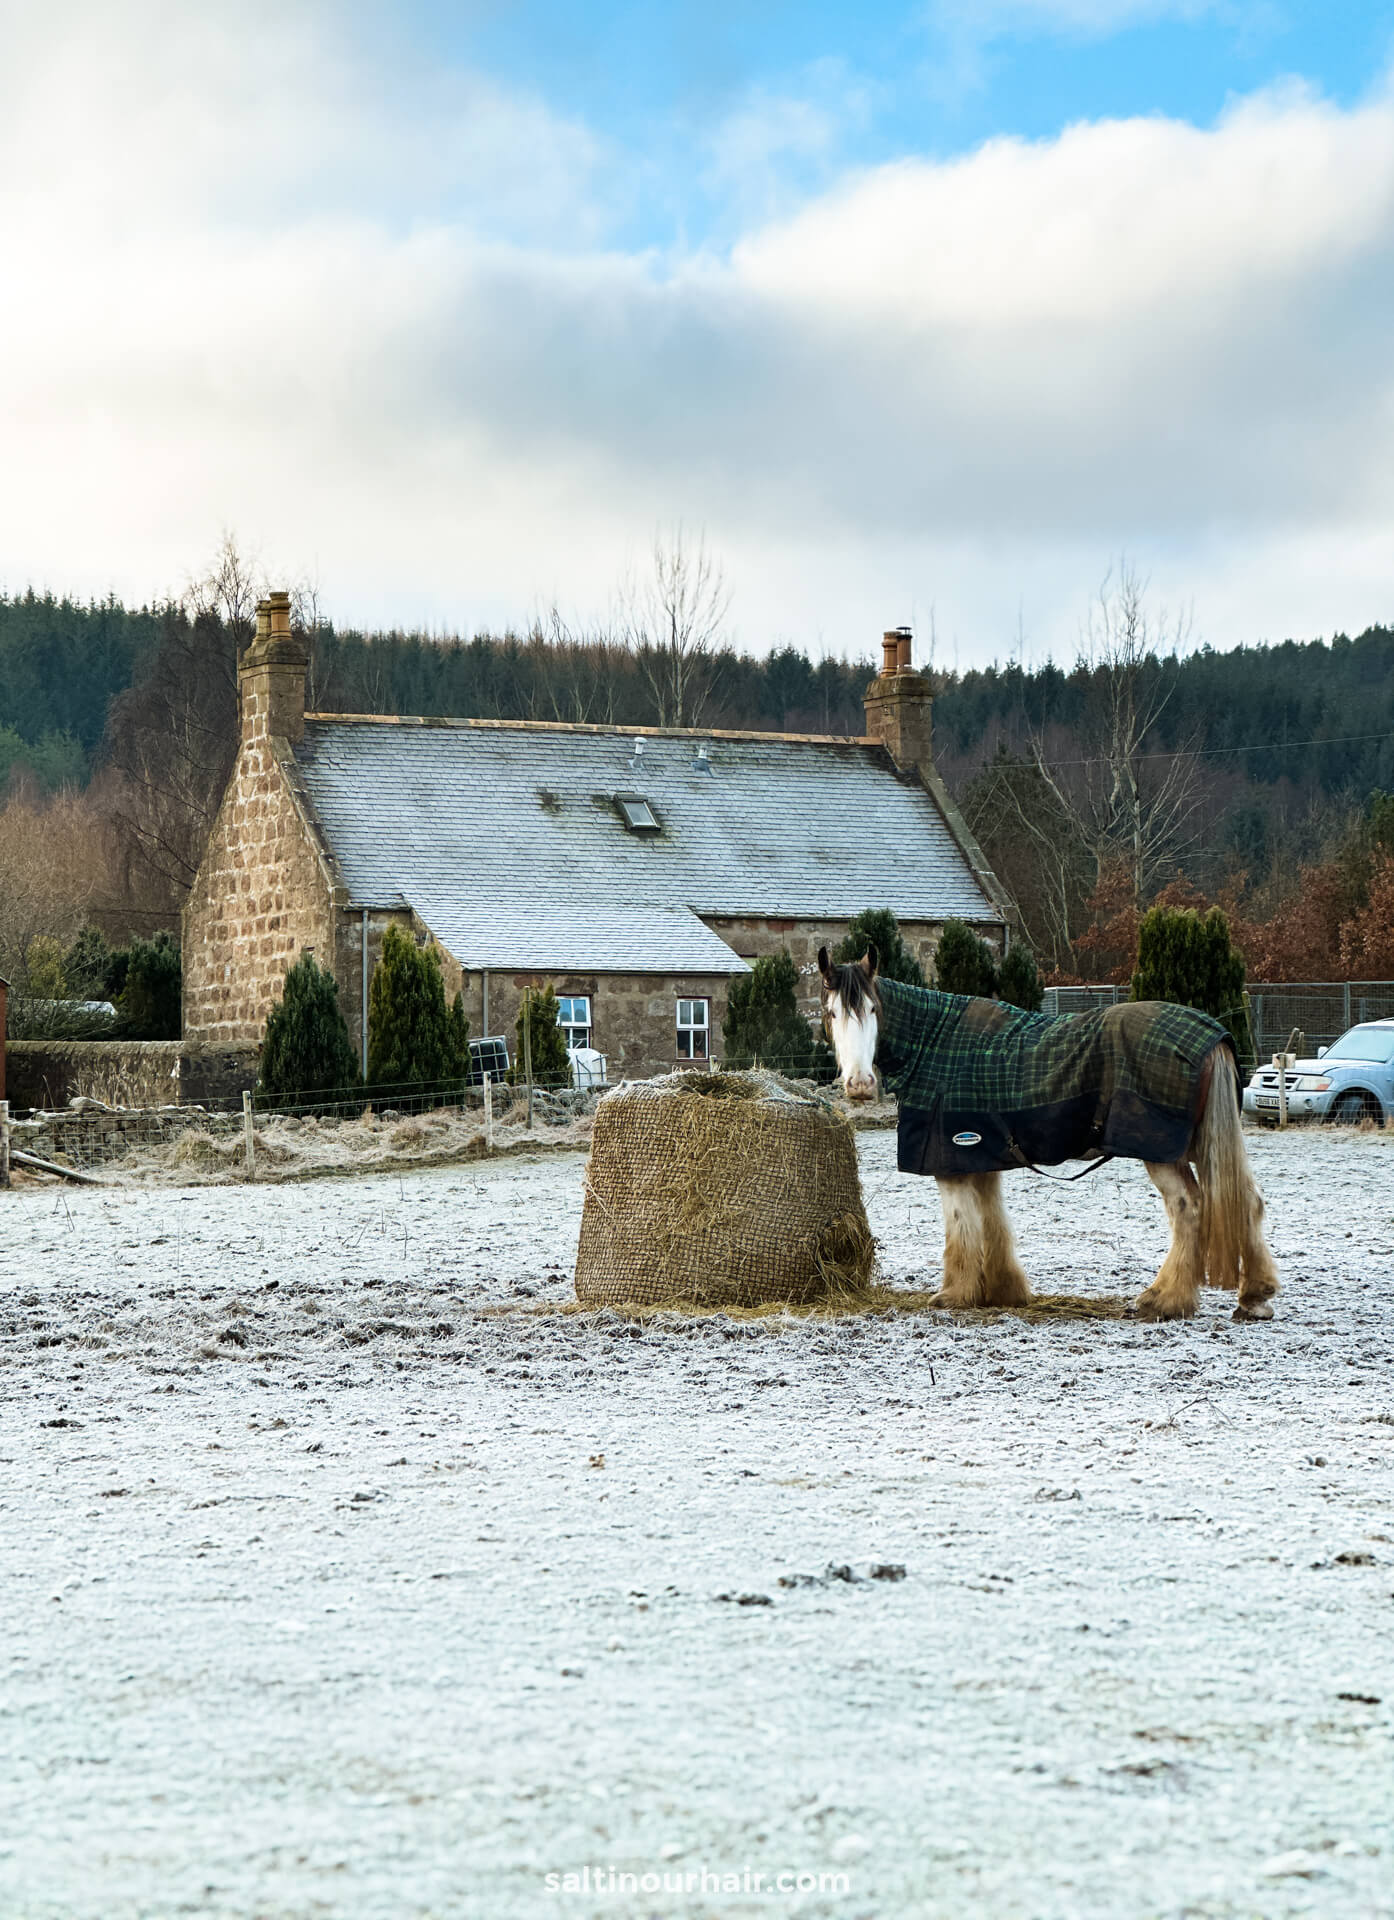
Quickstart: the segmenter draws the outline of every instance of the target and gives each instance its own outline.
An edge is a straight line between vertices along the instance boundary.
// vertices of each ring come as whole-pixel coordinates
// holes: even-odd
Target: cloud
[[[162,7],[152,3],[65,13],[63,38],[35,26],[0,80],[0,212],[21,297],[0,310],[0,411],[8,424],[0,490],[0,582],[144,596],[177,587],[229,525],[285,572],[317,571],[328,610],[341,620],[505,623],[554,596],[581,613],[598,607],[659,520],[705,527],[733,576],[742,638],[869,648],[881,626],[929,609],[963,663],[1010,647],[1020,606],[1034,647],[1071,651],[1077,614],[1110,558],[1126,547],[1171,602],[1193,597],[1200,636],[1221,642],[1394,616],[1394,433],[1394,108],[1386,94],[1345,112],[1295,90],[1248,100],[1208,130],[1159,119],[1082,123],[1047,141],[996,140],[955,161],[906,160],[844,176],[720,250],[625,251],[615,241],[633,168],[581,125],[470,74],[422,71],[408,46],[345,36],[342,11]],[[737,194],[786,148],[821,163],[831,132],[795,102],[760,126],[727,125],[714,150]]]
[[[1208,16],[1233,19],[1267,10],[1262,0],[1244,6],[1232,0],[939,0],[928,9],[931,25],[950,38],[984,43],[1007,34],[1061,34],[1102,38],[1133,27],[1167,21],[1194,22]]]

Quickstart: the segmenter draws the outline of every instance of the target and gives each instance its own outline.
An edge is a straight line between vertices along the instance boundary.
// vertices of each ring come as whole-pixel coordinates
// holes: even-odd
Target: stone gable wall
[[[186,1044],[217,1049],[260,1045],[268,1012],[278,999],[286,970],[308,947],[322,964],[336,970],[335,915],[326,874],[293,801],[272,741],[262,732],[245,738],[211,833],[203,862],[183,914],[184,1036]]]

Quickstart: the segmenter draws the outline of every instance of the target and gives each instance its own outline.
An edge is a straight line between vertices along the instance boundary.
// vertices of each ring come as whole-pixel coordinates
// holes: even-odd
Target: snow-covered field
[[[0,1914],[7,1920],[593,1915],[1061,1916],[1394,1915],[1394,1138],[1328,1132],[1253,1139],[1284,1287],[1272,1325],[1234,1325],[1221,1295],[1190,1325],[913,1314],[840,1320],[625,1322],[553,1311],[569,1294],[584,1162],[573,1154],[280,1187],[0,1193],[0,1663]],[[1133,1294],[1164,1251],[1163,1211],[1139,1167],[1113,1165],[1070,1188],[1018,1176],[1007,1188],[1029,1272],[1042,1291]],[[868,1202],[888,1279],[922,1284],[938,1267],[935,1185],[898,1177],[885,1133],[860,1138]]]

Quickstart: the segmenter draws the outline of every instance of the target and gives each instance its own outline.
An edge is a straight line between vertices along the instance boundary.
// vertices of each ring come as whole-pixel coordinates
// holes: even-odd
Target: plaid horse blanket
[[[1229,1037],[1220,1023],[1195,1009],[1159,1002],[1130,1002],[1091,1013],[1055,1016],[1026,1012],[992,1000],[954,995],[877,980],[882,1009],[877,1058],[886,1085],[899,1101],[898,1162],[900,1171],[934,1175],[980,1173],[1036,1164],[1051,1165],[1097,1152],[1171,1164],[1185,1157],[1194,1125],[1200,1078],[1206,1056]]]

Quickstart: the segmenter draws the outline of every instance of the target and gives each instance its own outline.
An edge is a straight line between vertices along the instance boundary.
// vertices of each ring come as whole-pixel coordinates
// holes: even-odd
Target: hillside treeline
[[[1067,978],[1124,972],[1127,928],[1156,897],[1220,900],[1244,929],[1265,978],[1383,972],[1367,918],[1383,889],[1384,818],[1371,798],[1394,788],[1394,628],[1375,626],[1355,638],[1179,653],[1160,644],[1137,582],[1122,579],[1084,656],[1071,667],[1002,665],[936,676],[935,736],[938,764],[1013,899],[1042,965]],[[68,942],[88,919],[119,940],[175,923],[235,750],[236,659],[250,637],[254,595],[244,580],[236,592],[136,610],[30,594],[0,599],[0,972],[22,977],[25,942],[37,932]],[[661,636],[572,632],[555,615],[529,633],[465,637],[338,631],[302,601],[301,618],[311,641],[310,706],[326,710],[654,725],[672,717],[671,678]],[[716,643],[683,660],[677,708],[689,724],[858,735],[873,659],[813,661],[789,645],[757,659]]]
[[[235,661],[246,636],[243,623],[173,605],[130,612],[113,601],[85,605],[32,593],[0,600],[0,782],[22,769],[43,792],[85,782],[111,758],[114,720],[145,692],[169,682],[171,669],[210,677],[235,693]],[[655,699],[642,651],[607,638],[572,637],[562,628],[466,638],[407,632],[366,634],[321,623],[312,630],[311,704],[322,711],[656,724]],[[790,645],[757,659],[724,647],[703,660],[700,723],[709,726],[844,734],[861,733],[870,661],[812,660]]]

